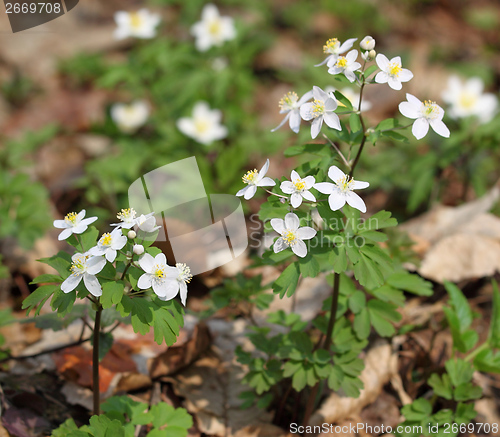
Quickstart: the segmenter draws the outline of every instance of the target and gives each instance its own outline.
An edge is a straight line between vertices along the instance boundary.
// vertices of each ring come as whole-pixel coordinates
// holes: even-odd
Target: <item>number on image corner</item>
[[[49,3],[41,3],[31,2],[29,3],[25,2],[23,3],[6,3],[6,13],[11,14],[44,13],[53,14],[51,13],[59,14],[61,11],[61,2]]]

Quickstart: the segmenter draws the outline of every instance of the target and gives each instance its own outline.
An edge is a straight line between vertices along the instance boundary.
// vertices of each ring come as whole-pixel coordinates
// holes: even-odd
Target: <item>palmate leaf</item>
[[[60,284],[54,284],[50,285],[44,285],[39,287],[25,299],[22,304],[22,309],[27,309],[26,315],[28,316],[31,310],[36,309],[35,315],[38,315],[42,307],[47,300],[58,290],[60,290]]]
[[[287,267],[273,284],[273,292],[279,294],[281,300],[286,294],[289,298],[294,294],[297,286],[300,274],[298,263],[294,262]]]

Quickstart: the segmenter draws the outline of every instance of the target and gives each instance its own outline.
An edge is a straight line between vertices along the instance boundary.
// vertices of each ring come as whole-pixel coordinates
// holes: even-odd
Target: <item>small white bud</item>
[[[131,230],[130,230],[127,235],[129,239],[133,239],[136,238],[137,235],[135,231]]]
[[[376,51],[374,50],[369,50],[371,51],[367,51],[361,54],[362,59],[366,61],[370,61],[374,59],[375,59],[376,55]]]
[[[286,203],[287,199],[286,199],[282,197],[281,196],[279,200],[282,204]]]
[[[144,247],[142,245],[136,244],[133,246],[133,250],[134,254],[139,255],[143,254],[144,252]]]
[[[362,49],[368,51],[373,50],[375,46],[375,39],[370,36],[365,36],[360,43],[361,50]]]

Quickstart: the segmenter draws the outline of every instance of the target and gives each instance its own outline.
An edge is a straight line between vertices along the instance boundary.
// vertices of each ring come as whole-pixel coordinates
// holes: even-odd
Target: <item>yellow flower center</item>
[[[66,215],[64,219],[66,223],[73,225],[77,222],[76,221],[78,214],[74,212],[71,212]]]
[[[258,171],[259,170],[255,169],[247,172],[242,178],[243,182],[249,184],[254,182],[258,174]]]
[[[347,59],[345,57],[341,56],[340,56],[337,61],[336,63],[337,67],[344,68],[347,66]]]
[[[284,95],[282,99],[279,102],[279,106],[281,110],[286,110],[288,111],[292,109],[297,101],[298,101],[298,95],[294,92],[288,92],[288,93]]]
[[[437,113],[437,109],[436,102],[430,101],[431,100],[428,100],[424,101],[424,109],[423,114],[428,118],[434,118],[438,115]]]
[[[137,30],[138,29],[142,27],[143,21],[142,17],[140,16],[138,12],[133,12],[131,13],[130,14],[130,25],[132,28]]]
[[[209,128],[210,125],[209,124],[206,120],[196,120],[194,124],[195,124],[195,128],[197,132],[201,134],[202,133],[206,132]]]
[[[153,269],[153,275],[158,279],[164,279],[166,276],[164,268],[164,266],[160,265],[155,265]]]
[[[323,47],[324,54],[325,53],[329,53],[333,54],[336,53],[336,49],[337,51],[340,46],[340,43],[337,38],[332,38],[328,40]]]
[[[296,243],[297,238],[296,235],[295,231],[289,230],[285,230],[282,236],[287,245],[291,246]]]
[[[345,176],[337,180],[337,184],[341,191],[345,192],[350,191],[353,189],[351,188],[354,183],[354,179],[349,177],[348,175]]]
[[[398,77],[402,70],[401,66],[399,64],[395,63],[391,63],[388,67],[389,74],[392,76]]]
[[[184,263],[176,263],[176,266],[179,271],[179,273],[178,280],[185,283],[189,283],[190,282],[192,278],[192,273],[191,275],[190,268]]]
[[[461,106],[466,109],[470,109],[474,107],[475,106],[477,101],[477,97],[475,95],[468,93],[463,93],[460,95],[459,102],[460,106]]]
[[[136,216],[136,212],[133,208],[129,208],[127,209],[122,209],[120,213],[117,214],[117,218],[122,221],[125,221],[134,219]]]
[[[208,30],[211,35],[216,36],[220,34],[221,30],[221,25],[220,20],[214,20],[210,22],[208,26]]]
[[[305,187],[305,182],[301,179],[296,179],[293,183],[294,186],[297,191],[302,191]]]
[[[70,270],[74,275],[78,276],[82,275],[85,271],[85,266],[86,262],[89,257],[89,256],[80,255],[72,263]]]
[[[112,241],[112,238],[110,233],[107,233],[103,234],[99,242],[104,246],[110,246]]]
[[[325,109],[325,104],[323,101],[314,99],[316,100],[313,101],[312,113],[313,111],[313,117],[316,118],[323,114]]]

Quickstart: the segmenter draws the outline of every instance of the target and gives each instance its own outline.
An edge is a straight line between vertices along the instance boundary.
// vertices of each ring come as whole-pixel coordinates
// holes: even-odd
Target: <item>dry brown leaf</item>
[[[352,398],[341,396],[336,393],[331,393],[318,410],[311,417],[309,424],[319,426],[323,423],[336,423],[347,418],[357,418],[364,407],[370,404],[376,400],[380,394],[384,386],[398,371],[398,360],[397,355],[392,352],[392,348],[388,343],[380,343],[369,350],[365,359],[365,368],[359,377],[364,382],[364,388],[358,398]]]
[[[494,188],[481,198],[457,207],[437,206],[425,214],[402,225],[401,229],[407,232],[417,243],[421,251],[423,258],[419,271],[422,276],[441,283],[446,280],[457,282],[462,280],[493,275],[496,271],[500,271],[500,218],[486,212],[500,199],[500,188],[498,183]]]

